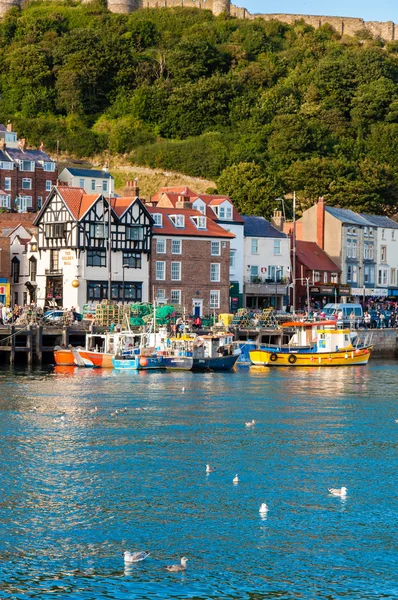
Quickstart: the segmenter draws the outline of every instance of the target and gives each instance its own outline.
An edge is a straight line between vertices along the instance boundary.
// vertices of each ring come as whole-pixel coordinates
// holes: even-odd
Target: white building
[[[376,245],[375,252],[376,266],[374,295],[386,296],[389,295],[398,296],[398,223],[385,216],[381,216],[361,214],[369,223],[369,227],[364,227],[364,262],[368,257],[365,251],[369,236],[372,232],[372,243]]]
[[[60,307],[81,309],[89,301],[100,301],[108,297],[108,253],[106,248],[108,239],[108,200],[101,194],[86,194],[84,189],[58,186],[53,188],[46,202],[35,221],[37,236],[26,239],[22,230],[13,232],[12,240],[12,287],[14,303],[36,302],[42,306],[55,304]],[[111,299],[115,301],[138,302],[148,300],[149,273],[152,219],[146,208],[138,198],[112,198],[111,223]]]
[[[277,309],[281,309],[288,304],[288,294],[290,278],[290,238],[285,234],[275,228],[264,217],[248,216],[242,215],[244,223],[244,305],[249,308],[261,308],[272,306]]]
[[[58,178],[61,185],[63,184],[70,187],[80,188],[84,189],[87,194],[98,194],[102,192],[107,196],[114,193],[114,179],[107,170],[82,169],[76,168],[64,168]]]

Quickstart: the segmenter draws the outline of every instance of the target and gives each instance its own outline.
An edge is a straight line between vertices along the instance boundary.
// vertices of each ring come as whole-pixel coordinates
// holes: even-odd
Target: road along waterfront
[[[69,368],[45,371],[1,370],[0,374],[1,490],[0,514],[1,598],[136,598],[257,598],[396,598],[397,516],[397,441],[396,362],[370,361],[367,367],[287,369],[241,368],[232,373],[148,372],[117,373],[110,371]],[[125,569],[122,554],[125,550],[148,550],[152,554],[143,562]],[[167,573],[164,565],[178,562],[183,555],[189,559],[186,573]],[[329,496],[327,487],[348,487],[346,499]],[[269,513],[259,515],[260,503],[267,502]],[[216,467],[216,471],[205,475],[206,463]],[[256,420],[255,427],[245,427],[245,421]],[[231,483],[238,472],[239,485]]]

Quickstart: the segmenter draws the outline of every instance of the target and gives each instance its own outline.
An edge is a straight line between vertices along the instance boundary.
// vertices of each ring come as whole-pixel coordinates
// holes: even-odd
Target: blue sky
[[[366,20],[371,20],[386,21],[391,20],[398,24],[398,0],[332,0],[334,1],[319,0],[231,0],[233,4],[246,8],[252,13],[282,13],[305,14],[360,17]]]

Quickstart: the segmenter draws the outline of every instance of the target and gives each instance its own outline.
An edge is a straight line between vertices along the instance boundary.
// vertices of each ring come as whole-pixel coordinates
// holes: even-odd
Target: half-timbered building
[[[110,208],[108,199],[101,194],[87,194],[82,188],[55,186],[34,222],[38,229],[37,239],[38,253],[37,281],[39,290],[38,299],[39,304],[55,303],[59,306],[81,308],[87,302],[108,299],[108,270],[111,277],[111,299],[115,301],[138,302],[148,300],[149,262],[151,243],[152,217],[139,198],[112,198]]]

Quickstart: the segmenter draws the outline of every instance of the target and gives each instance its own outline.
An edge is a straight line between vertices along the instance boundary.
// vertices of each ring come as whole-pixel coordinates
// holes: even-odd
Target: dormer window
[[[352,235],[356,235],[357,233],[356,227],[352,226],[349,226],[348,229],[348,233]]]
[[[43,169],[44,171],[53,172],[55,171],[55,163],[51,162],[43,162]]]
[[[33,161],[30,161],[22,160],[20,161],[19,162],[20,170],[23,171],[34,172],[35,168],[35,165]]]
[[[162,227],[162,215],[161,213],[157,213],[152,215],[154,222],[154,226],[158,227]]]
[[[369,237],[373,237],[373,228],[371,227],[369,227],[368,231]]]
[[[220,219],[224,219],[231,220],[232,218],[232,207],[229,205],[225,205],[227,206],[220,206],[219,208],[218,215]]]
[[[185,219],[184,215],[170,215],[169,217],[175,227],[179,228],[183,228],[185,225]]]
[[[194,223],[198,230],[199,229],[206,229],[206,217],[204,216],[194,216],[192,217],[191,218],[192,222]]]

